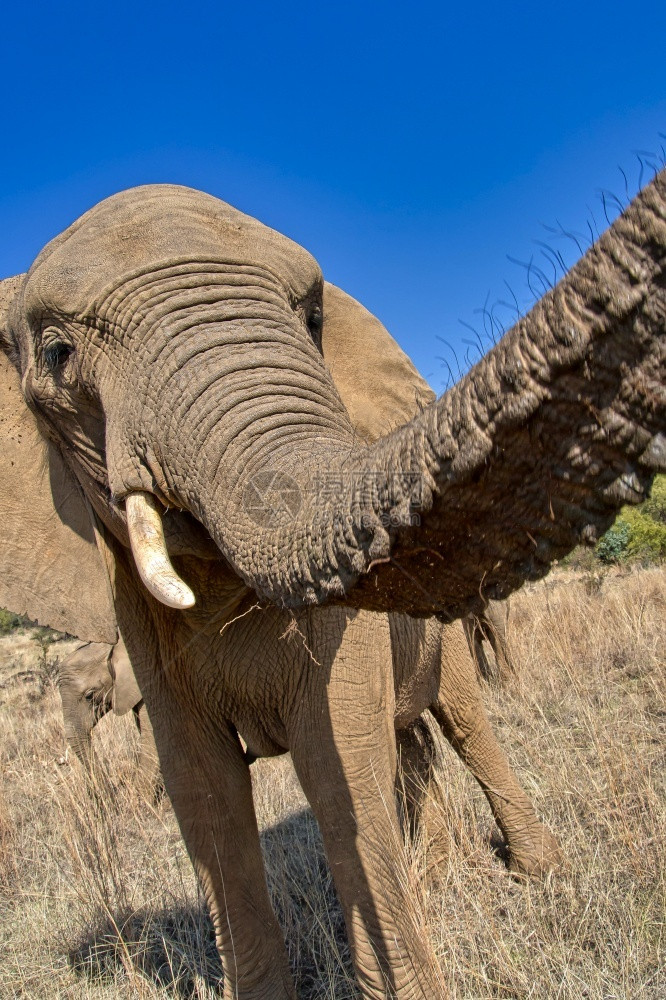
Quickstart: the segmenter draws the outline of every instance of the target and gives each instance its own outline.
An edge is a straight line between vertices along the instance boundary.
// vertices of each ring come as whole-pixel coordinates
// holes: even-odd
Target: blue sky
[[[176,182],[206,189],[291,236],[315,254],[328,278],[358,297],[382,319],[438,390],[448,379],[441,355],[455,368],[452,345],[463,368],[472,334],[461,321],[484,331],[480,308],[515,295],[522,308],[530,297],[523,270],[506,258],[533,259],[552,274],[538,241],[546,239],[570,261],[577,255],[574,243],[549,235],[543,224],[587,232],[589,223],[606,226],[598,190],[609,189],[624,199],[623,167],[633,190],[640,174],[636,150],[658,153],[666,128],[666,87],[663,71],[666,4],[647,0],[635,9],[625,3],[491,4],[480,0],[468,10],[434,3],[182,3],[64,3],[8,6],[4,13],[0,73],[4,98],[0,196],[0,276],[25,270],[43,244],[104,195],[146,182]],[[508,321],[511,309],[499,305],[497,317]]]

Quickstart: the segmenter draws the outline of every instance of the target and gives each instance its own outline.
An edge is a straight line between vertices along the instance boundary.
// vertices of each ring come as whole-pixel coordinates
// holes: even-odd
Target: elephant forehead
[[[127,190],[102,201],[46,246],[33,265],[27,279],[24,302],[28,312],[52,309],[67,314],[86,314],[105,290],[131,276],[182,262],[225,262],[265,269],[282,282],[289,293],[299,299],[320,277],[319,268],[312,256],[294,242],[215,197],[193,189],[171,185],[149,185]]]

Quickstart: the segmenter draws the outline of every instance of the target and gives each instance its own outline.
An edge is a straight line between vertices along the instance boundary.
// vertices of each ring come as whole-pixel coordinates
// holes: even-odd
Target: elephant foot
[[[222,1000],[297,1000],[294,983],[288,969],[282,967],[282,961],[275,960],[275,968],[269,970],[264,974],[258,974],[254,971],[246,976],[238,975],[232,980],[225,978]]]
[[[543,826],[536,837],[530,839],[529,843],[522,843],[518,849],[513,844],[509,844],[509,871],[518,878],[544,879],[548,874],[562,867],[563,857],[557,839]]]

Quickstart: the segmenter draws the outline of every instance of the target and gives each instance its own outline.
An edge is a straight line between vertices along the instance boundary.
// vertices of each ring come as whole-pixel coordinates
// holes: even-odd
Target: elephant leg
[[[145,702],[141,701],[133,710],[136,723],[139,733],[139,748],[137,762],[138,779],[137,783],[146,798],[152,798],[156,803],[160,800],[164,791],[164,787],[161,775],[160,766],[152,725],[149,718]]]
[[[497,666],[496,672],[498,681],[504,680],[517,673],[515,667],[507,639],[507,629],[509,609],[507,600],[504,606],[499,606],[494,602],[490,602],[486,609],[484,619],[484,633],[493,650]]]
[[[387,617],[329,609],[324,613],[310,612],[307,642],[316,664],[308,663],[306,677],[288,724],[292,758],[300,781],[318,821],[344,915],[361,995],[376,1000],[442,1000],[446,995],[427,943],[416,894],[411,893],[394,791],[397,759],[394,723],[394,696],[390,636]]]
[[[510,869],[519,874],[540,876],[559,863],[560,855],[556,840],[540,821],[529,798],[519,784],[502,749],[497,741],[484,708],[476,672],[462,631],[454,626],[444,626],[442,633],[442,662],[438,697],[431,710],[449,742],[480,784],[488,800],[494,816],[507,842],[510,854]]]
[[[179,712],[180,697],[162,701],[151,714],[166,790],[172,803],[185,843],[201,883],[214,924],[217,944],[224,971],[224,999],[230,1000],[296,1000],[282,935],[269,899],[252,796],[250,774],[236,732],[221,719]]]
[[[495,669],[489,662],[483,644],[484,635],[479,619],[474,615],[470,615],[465,618],[462,623],[471,653],[479,673],[485,680],[489,681],[494,679]]]
[[[436,759],[437,752],[431,731],[422,716],[406,727],[396,732],[398,755],[398,768],[396,782],[396,790],[400,816],[404,832],[413,838],[417,831]]]

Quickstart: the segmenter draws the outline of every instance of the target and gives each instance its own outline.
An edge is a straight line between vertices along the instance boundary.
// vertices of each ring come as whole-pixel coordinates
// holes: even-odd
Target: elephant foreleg
[[[466,616],[462,621],[469,647],[480,675],[485,680],[491,682],[500,682],[505,681],[516,672],[507,637],[507,628],[509,608],[508,601],[490,601],[482,614]],[[492,650],[494,661],[488,659],[484,645],[484,641],[488,643]]]
[[[485,636],[480,622],[476,615],[470,615],[463,619],[462,623],[471,653],[475,662],[478,671],[481,677],[487,681],[495,680],[497,675],[497,668],[489,663],[484,646],[483,641]]]
[[[437,750],[431,731],[423,717],[419,717],[407,727],[398,731],[396,735],[398,751],[398,768],[396,786],[397,798],[403,826],[413,839],[417,831],[423,807],[426,801],[433,769],[436,762]]]
[[[224,972],[224,999],[230,1000],[296,1000],[283,939],[269,900],[252,797],[249,770],[235,731],[216,718],[207,720],[193,732],[192,716],[179,716],[176,703],[166,706],[153,720],[165,786],[174,808],[185,843],[198,875],[211,913]]]
[[[500,602],[490,601],[477,623],[477,631],[490,645],[493,651],[495,659],[495,667],[486,674],[481,674],[489,680],[505,681],[516,672],[507,637],[509,609],[509,600]]]
[[[510,868],[518,874],[541,875],[559,862],[560,856],[556,840],[540,821],[529,798],[519,784],[493,732],[483,704],[476,672],[461,630],[445,626],[442,636],[442,662],[438,697],[431,710],[448,740],[482,787],[497,822],[506,839],[510,854]]]
[[[442,1000],[446,995],[426,938],[416,895],[411,892],[395,799],[396,747],[393,717],[394,699],[388,619],[357,614],[347,622],[347,613],[328,610],[325,619],[327,627],[316,628],[317,614],[311,613],[308,646],[319,666],[308,664],[306,693],[300,695],[290,722],[290,742],[295,769],[317,818],[343,910],[362,996],[379,1000]],[[332,635],[335,618],[340,618],[340,631]]]

